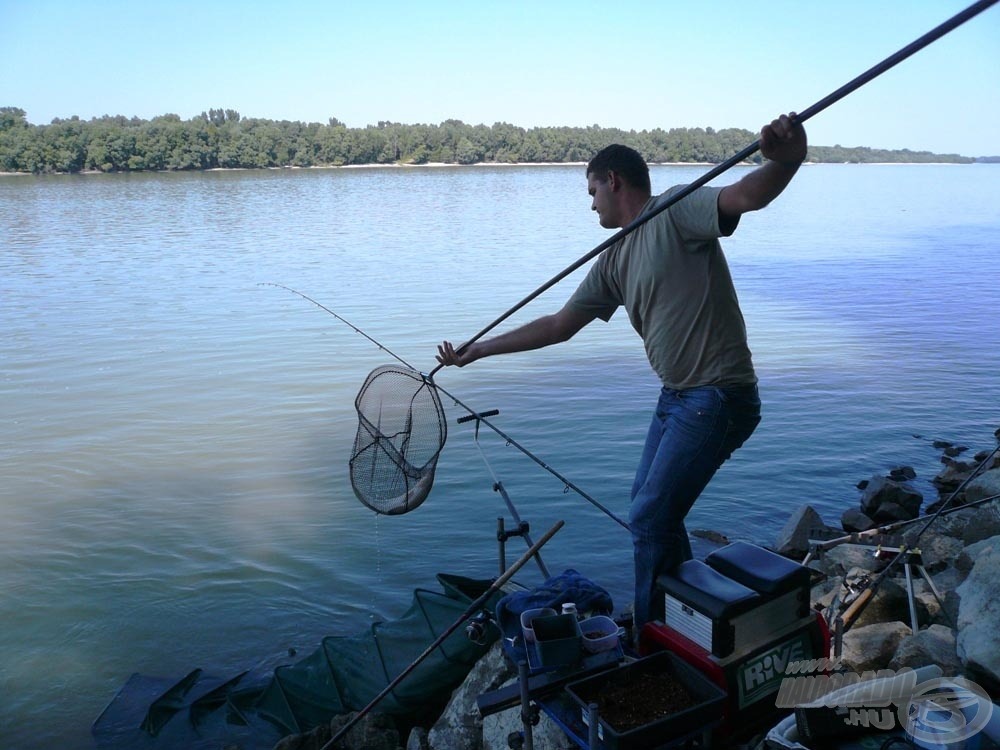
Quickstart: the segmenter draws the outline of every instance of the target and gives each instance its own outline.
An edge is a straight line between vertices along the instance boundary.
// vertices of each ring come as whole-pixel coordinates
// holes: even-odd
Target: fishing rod
[[[444,394],[457,406],[463,409],[476,418],[477,423],[483,423],[504,440],[506,444],[515,448],[564,484],[564,491],[573,491],[600,510],[610,518],[628,531],[629,525],[612,511],[545,462],[483,416],[481,412],[476,411],[438,384],[430,381],[429,376],[424,376],[430,386]],[[365,338],[391,357],[411,370],[419,372],[415,367],[376,339],[342,316],[310,296],[290,287],[275,282],[260,282],[258,286],[270,286],[280,288],[293,293],[310,302],[331,315]]]

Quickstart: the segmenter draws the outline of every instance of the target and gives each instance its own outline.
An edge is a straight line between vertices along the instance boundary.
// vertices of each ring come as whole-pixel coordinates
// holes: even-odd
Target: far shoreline
[[[0,171],[0,177],[17,177],[84,175],[159,174],[208,172],[235,172],[362,169],[478,168],[491,167],[585,167],[587,162],[479,162],[468,164],[429,162],[421,164],[403,163],[386,163],[300,166],[292,165],[269,167],[215,167],[199,169],[161,170],[121,170],[104,172],[100,170],[81,170],[77,172],[48,172],[38,173],[18,171],[12,172]],[[802,166],[834,165],[867,166],[967,166],[980,163],[936,162],[826,162],[805,161]],[[649,162],[649,166],[696,167],[710,168],[719,165],[713,162]],[[749,160],[733,166],[753,167],[758,164]]]

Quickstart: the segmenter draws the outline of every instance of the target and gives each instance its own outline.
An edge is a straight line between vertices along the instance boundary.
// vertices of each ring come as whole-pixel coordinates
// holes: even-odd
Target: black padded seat
[[[760,605],[762,598],[758,593],[736,581],[728,578],[712,567],[699,560],[688,560],[679,565],[669,574],[659,576],[656,583],[670,596],[715,620],[729,619]]]
[[[734,542],[709,554],[706,558],[706,563],[720,574],[749,588],[768,598],[773,598],[794,590],[808,590],[810,586],[810,572],[808,568],[762,547],[744,542]]]

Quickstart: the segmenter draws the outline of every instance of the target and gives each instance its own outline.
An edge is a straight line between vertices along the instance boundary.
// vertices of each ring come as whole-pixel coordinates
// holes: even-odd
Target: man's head
[[[648,166],[640,154],[627,146],[612,144],[599,151],[587,165],[588,193],[593,197],[592,210],[598,213],[601,225],[606,228],[615,228],[623,226],[633,219],[650,196],[651,190]]]

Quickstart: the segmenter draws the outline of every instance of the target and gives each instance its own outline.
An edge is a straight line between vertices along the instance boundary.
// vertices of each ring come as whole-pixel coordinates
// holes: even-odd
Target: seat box
[[[717,657],[724,658],[733,653],[742,653],[768,642],[775,633],[805,623],[810,617],[810,571],[805,567],[756,545],[738,542],[712,552],[704,562],[687,561],[656,581],[665,593],[665,625],[681,633]]]
[[[762,597],[752,590],[724,576],[702,561],[688,560],[677,567],[671,574],[660,576],[656,583],[665,591],[665,624],[689,638],[716,656],[724,657],[748,639],[747,629],[755,628],[755,620],[748,615],[763,603]]]

